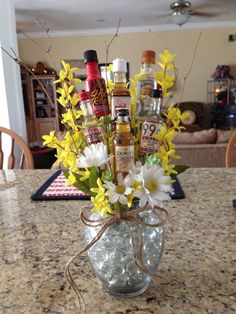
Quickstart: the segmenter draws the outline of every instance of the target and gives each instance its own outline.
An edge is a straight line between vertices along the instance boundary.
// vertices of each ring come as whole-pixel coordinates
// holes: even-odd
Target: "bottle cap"
[[[156,98],[162,98],[162,91],[158,89],[153,89],[151,95],[151,97]]]
[[[141,59],[141,63],[143,64],[144,63],[151,64],[155,64],[155,51],[150,50],[147,50],[143,51]]]
[[[116,110],[116,114],[117,118],[119,115],[120,117],[123,116],[129,116],[129,110],[127,109],[118,109]]]
[[[127,73],[127,64],[126,60],[117,58],[118,59],[113,60],[113,72],[123,72]]]
[[[82,101],[90,99],[90,93],[87,91],[83,91],[79,93],[79,97],[81,101]]]
[[[95,50],[88,50],[84,52],[84,62],[85,64],[90,61],[93,61],[98,62],[97,53]]]

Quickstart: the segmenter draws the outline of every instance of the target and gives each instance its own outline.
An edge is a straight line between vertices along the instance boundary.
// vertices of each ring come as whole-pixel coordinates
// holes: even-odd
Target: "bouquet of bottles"
[[[163,202],[170,199],[172,181],[170,175],[176,173],[172,160],[176,158],[173,140],[174,136],[181,130],[180,121],[186,118],[177,107],[171,106],[166,109],[163,105],[163,100],[168,97],[175,80],[174,71],[174,56],[166,50],[159,57],[160,71],[154,72],[155,56],[155,51],[144,51],[142,55],[142,65],[140,73],[136,75],[134,80],[126,81],[127,63],[124,59],[114,59],[112,69],[114,78],[114,82],[106,81],[99,72],[97,54],[94,50],[84,51],[84,61],[86,66],[87,78],[85,82],[85,90],[78,93],[75,89],[75,83],[79,81],[73,75],[76,69],[62,61],[64,69],[59,73],[59,79],[55,82],[61,86],[56,90],[59,95],[58,102],[65,108],[61,116],[61,122],[66,128],[64,137],[59,139],[53,130],[49,135],[43,136],[45,145],[57,150],[55,166],[61,166],[67,179],[67,184],[72,184],[91,197],[92,207],[92,212],[100,212],[103,217],[114,212],[127,211],[137,205],[141,207],[148,205],[152,208],[156,206],[163,207]]]

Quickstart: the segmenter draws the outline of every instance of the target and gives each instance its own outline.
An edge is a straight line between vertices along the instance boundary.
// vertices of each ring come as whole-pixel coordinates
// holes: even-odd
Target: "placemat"
[[[85,200],[89,200],[90,196],[87,195],[73,186],[66,186],[65,183],[66,179],[62,171],[60,170],[59,170],[49,178],[36,192],[32,194],[31,199],[34,200],[76,200],[80,199]]]
[[[65,183],[66,179],[62,171],[59,170],[51,176],[36,192],[32,194],[31,199],[35,201],[46,200],[89,200],[90,196],[87,195],[73,186],[66,186]],[[172,176],[172,180],[173,179],[177,181],[173,184],[174,194],[170,196],[173,199],[180,199],[185,198],[184,192],[176,176]]]

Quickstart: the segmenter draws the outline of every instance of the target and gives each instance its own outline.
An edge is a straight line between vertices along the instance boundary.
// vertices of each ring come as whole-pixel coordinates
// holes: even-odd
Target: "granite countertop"
[[[86,256],[82,256],[71,269],[87,303],[87,313],[121,314],[130,313],[145,314],[152,313],[159,314],[206,313],[211,314],[236,313],[236,209],[232,207],[232,199],[236,199],[236,169],[215,168],[202,169],[189,169],[178,177],[186,194],[186,199],[169,202],[166,207],[169,213],[169,220],[166,226],[167,235],[164,253],[158,272],[158,278],[153,279],[148,290],[142,296],[126,299],[116,298],[106,293],[92,272]],[[51,313],[64,314],[79,313],[73,292],[64,277],[64,267],[67,262],[83,245],[82,225],[79,219],[79,210],[84,201],[47,201],[31,202],[30,195],[54,172],[51,170],[13,170],[0,173],[0,267],[1,271],[0,290],[0,314],[28,314]]]

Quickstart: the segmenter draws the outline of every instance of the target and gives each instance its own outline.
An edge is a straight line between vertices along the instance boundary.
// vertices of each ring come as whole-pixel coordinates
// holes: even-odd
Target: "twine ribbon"
[[[147,274],[151,276],[156,276],[148,270],[144,264],[143,259],[143,249],[142,251],[144,241],[142,231],[142,226],[151,227],[157,228],[163,226],[167,219],[168,215],[167,211],[163,208],[157,207],[157,206],[151,209],[146,205],[145,207],[132,209],[123,212],[117,211],[108,214],[107,217],[94,220],[89,218],[91,212],[91,208],[87,206],[82,206],[80,216],[82,222],[85,226],[92,227],[99,227],[101,228],[95,237],[82,250],[78,252],[70,259],[66,265],[65,270],[65,276],[67,280],[70,284],[73,289],[78,301],[80,310],[86,311],[85,301],[81,292],[77,286],[75,282],[71,273],[70,267],[74,260],[81,255],[89,250],[103,235],[109,227],[117,223],[122,220],[126,223],[128,230],[130,234],[133,251],[134,260],[137,267]],[[165,214],[165,218],[158,223],[150,224],[143,221],[139,214],[147,210],[151,210],[159,219],[158,211],[159,211]],[[136,247],[135,238],[133,233],[131,229],[131,224],[136,226],[140,234],[140,243],[139,248]]]

